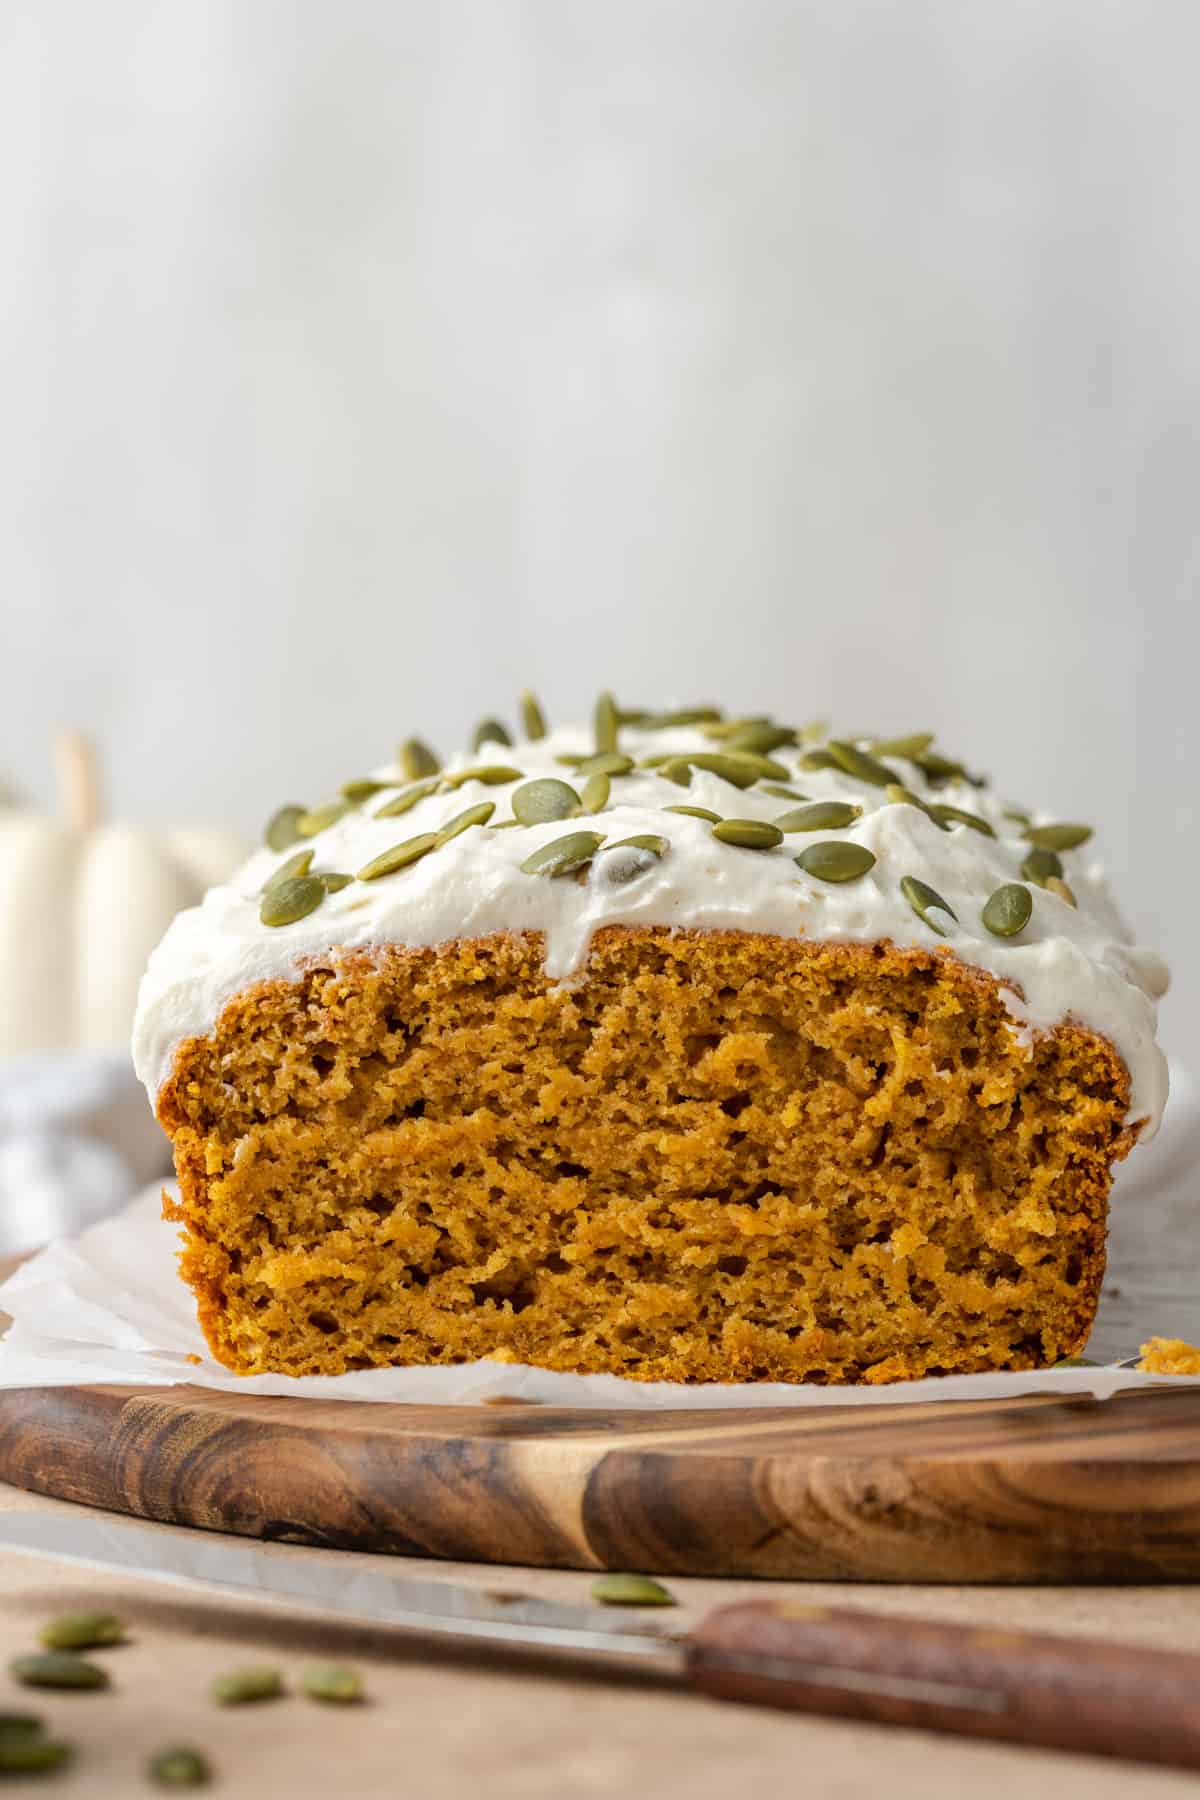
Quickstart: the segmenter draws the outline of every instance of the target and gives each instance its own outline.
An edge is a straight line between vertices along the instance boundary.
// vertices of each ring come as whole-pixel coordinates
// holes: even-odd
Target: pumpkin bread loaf
[[[320,808],[282,808],[261,853],[171,927],[144,980],[134,1052],[177,1158],[183,1270],[213,1353],[232,1370],[305,1375],[489,1357],[561,1370],[678,1381],[887,1382],[931,1373],[1042,1367],[1083,1347],[1101,1286],[1111,1166],[1160,1115],[1165,1081],[1152,1030],[1162,964],[1129,942],[1097,868],[1081,852],[1088,830],[1008,809],[927,738],[838,740],[702,708],[678,715],[623,714],[604,696],[591,729],[546,733],[531,701],[522,743],[491,723],[445,768],[418,742]]]

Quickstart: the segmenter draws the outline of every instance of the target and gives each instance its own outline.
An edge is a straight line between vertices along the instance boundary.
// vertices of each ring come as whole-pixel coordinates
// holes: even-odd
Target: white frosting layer
[[[930,802],[957,805],[989,820],[998,835],[993,839],[966,825],[942,831],[925,813],[839,771],[800,769],[800,748],[771,752],[789,771],[786,784],[812,800],[848,800],[864,810],[850,829],[788,835],[774,851],[750,851],[722,844],[706,821],[663,811],[678,804],[701,806],[726,818],[774,820],[797,804],[756,787],[744,791],[698,768],[686,790],[649,769],[612,779],[610,805],[594,817],[502,830],[474,826],[406,869],[378,880],[351,883],[297,923],[272,929],[259,922],[262,883],[294,852],[257,851],[231,880],[175,919],[151,960],[141,986],[133,1044],[137,1072],[154,1100],[182,1040],[210,1031],[227,1000],[255,982],[296,976],[300,962],[340,947],[424,946],[508,930],[544,933],[549,976],[567,982],[583,968],[594,930],[615,923],[731,930],[936,949],[948,945],[963,961],[998,976],[1017,1027],[1037,1031],[1071,1018],[1111,1039],[1130,1070],[1132,1118],[1156,1130],[1166,1096],[1166,1064],[1155,1042],[1155,1000],[1166,990],[1166,968],[1153,952],[1134,945],[1088,848],[1061,853],[1077,906],[1035,886],[1031,923],[1014,940],[995,937],[981,925],[981,908],[999,885],[1018,880],[1028,846],[994,794],[959,781],[933,789],[911,764],[890,758],[896,781]],[[400,841],[439,828],[472,804],[495,802],[492,826],[510,817],[515,784],[487,787],[475,781],[426,797],[399,818],[374,816],[408,784],[394,764],[373,773],[390,787],[309,841],[316,871],[355,872]],[[599,852],[585,880],[527,875],[519,867],[538,845],[588,827],[615,841],[649,833],[668,838],[668,852],[624,883],[611,878],[627,854]],[[563,754],[593,751],[590,731],[567,727],[542,740],[453,758],[448,771],[494,762],[574,782]],[[862,878],[835,886],[805,874],[793,859],[816,841],[849,838],[872,850],[876,865]],[[720,751],[701,731],[686,728],[652,733],[623,729],[620,748],[635,758],[670,749]],[[931,884],[958,916],[941,938],[913,912],[898,885],[907,874]]]

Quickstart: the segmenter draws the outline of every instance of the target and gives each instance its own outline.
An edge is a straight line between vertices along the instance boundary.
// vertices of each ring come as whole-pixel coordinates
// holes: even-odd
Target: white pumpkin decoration
[[[89,742],[78,733],[68,733],[54,747],[63,816],[46,817],[19,806],[0,807],[0,1055],[68,1047],[107,1048],[128,1046],[138,984],[150,953],[177,911],[196,903],[208,887],[226,878],[247,853],[242,841],[227,831],[197,828],[154,830],[103,820],[97,760]]]

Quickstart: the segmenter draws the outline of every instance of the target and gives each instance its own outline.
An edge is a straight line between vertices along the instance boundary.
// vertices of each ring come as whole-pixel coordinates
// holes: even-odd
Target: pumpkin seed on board
[[[299,838],[309,838],[317,835],[339,821],[351,808],[345,800],[326,803],[319,807],[306,812],[296,821],[296,828]]]
[[[325,1703],[340,1704],[353,1704],[361,1702],[365,1696],[363,1680],[358,1671],[345,1665],[322,1664],[309,1666],[303,1671],[302,1682],[304,1691],[309,1698]]]
[[[899,884],[902,893],[916,915],[936,933],[941,936],[947,936],[945,929],[930,914],[935,911],[940,911],[948,915],[951,920],[957,921],[957,916],[947,902],[928,884],[916,877],[904,876]]]
[[[315,853],[314,849],[309,848],[295,853],[276,868],[264,883],[260,892],[264,894],[276,888],[284,882],[291,879],[308,875]]]
[[[773,822],[783,834],[818,830],[847,828],[861,818],[862,808],[849,803],[831,801],[827,802],[815,802],[782,814]]]
[[[725,819],[712,826],[712,836],[722,842],[734,846],[758,851],[773,849],[783,841],[783,833],[778,827],[767,822],[754,820]]]
[[[843,740],[830,740],[825,748],[841,769],[856,779],[884,788],[895,781],[893,772],[871,755],[854,744]]]
[[[404,741],[399,747],[397,759],[406,778],[412,780],[437,774],[441,766],[436,754],[419,738],[411,738]]]
[[[989,822],[972,812],[949,805],[938,803],[931,803],[926,809],[935,822],[947,826],[961,824],[989,837],[995,837],[995,831]]]
[[[353,805],[359,804],[385,789],[389,783],[372,778],[359,778],[344,783],[341,790],[342,798]]]
[[[794,860],[805,873],[830,883],[842,883],[857,879],[864,875],[874,866],[876,859],[866,847],[848,840],[826,840],[812,845]]]
[[[580,795],[573,786],[555,778],[540,778],[528,782],[517,788],[511,797],[512,814],[524,825],[529,826],[571,817],[576,814],[581,804]]]
[[[265,827],[264,840],[268,847],[277,852],[291,847],[302,835],[297,828],[297,823],[306,813],[308,809],[299,805],[289,804],[278,809]]]
[[[112,1612],[91,1611],[63,1613],[49,1620],[38,1633],[40,1642],[49,1650],[75,1650],[115,1645],[124,1641],[126,1634],[124,1622]]]
[[[373,814],[374,818],[382,818],[399,816],[407,812],[421,800],[436,791],[439,785],[438,778],[432,777],[418,782],[404,791]]]
[[[544,738],[547,734],[546,720],[537,699],[533,693],[527,690],[520,697],[520,708],[524,733],[527,740],[535,741]]]
[[[269,1665],[245,1665],[222,1672],[213,1678],[209,1690],[211,1698],[219,1705],[235,1705],[259,1702],[280,1697],[284,1692],[282,1679],[278,1669]]]
[[[440,832],[427,832],[416,836],[399,844],[380,854],[357,871],[357,880],[370,881],[389,875],[413,864],[439,846]]]
[[[667,1587],[650,1577],[631,1573],[610,1573],[601,1576],[592,1583],[591,1596],[597,1602],[608,1605],[643,1606],[672,1606],[678,1603]]]
[[[147,1773],[151,1781],[161,1787],[177,1789],[207,1785],[211,1779],[211,1768],[202,1753],[189,1747],[167,1748],[154,1754],[147,1763]]]
[[[604,774],[611,777],[629,774],[635,767],[633,759],[622,753],[614,751],[607,751],[585,758],[576,765],[575,773],[581,777],[599,774]]]
[[[261,897],[259,917],[262,924],[271,927],[282,927],[298,921],[315,911],[325,897],[326,889],[319,878],[305,875],[288,879],[265,889]]]
[[[469,808],[454,817],[437,832],[438,848],[472,827],[486,825],[495,811],[495,802],[485,802]]]
[[[476,781],[486,786],[502,785],[522,779],[523,771],[507,765],[488,765],[474,765],[465,769],[443,774],[442,781],[447,788],[456,789],[471,781]]]
[[[871,743],[871,751],[876,756],[889,756],[904,759],[909,759],[928,750],[934,741],[934,733],[915,733],[910,735],[876,740]]]
[[[1075,823],[1053,823],[1041,825],[1030,825],[1025,827],[1022,834],[1027,841],[1038,848],[1056,851],[1073,849],[1089,841],[1093,834],[1091,826]]]
[[[994,935],[1002,937],[1016,936],[1028,923],[1033,911],[1033,900],[1028,888],[1016,883],[1008,883],[995,890],[983,907],[981,917],[985,928]]]
[[[594,716],[594,734],[597,753],[617,751],[619,723],[617,706],[611,693],[604,692],[597,699]]]
[[[506,727],[499,721],[493,718],[486,718],[477,726],[472,739],[472,751],[477,754],[486,743],[492,742],[505,747],[511,747],[513,740]]]
[[[611,787],[610,776],[605,773],[597,773],[589,776],[581,789],[580,798],[582,809],[585,813],[594,814],[607,806],[610,797]]]
[[[602,834],[590,831],[579,831],[564,836],[539,847],[520,866],[521,872],[533,875],[560,876],[574,872],[590,861],[605,840]]]
[[[1022,861],[1020,872],[1023,878],[1044,887],[1051,877],[1061,878],[1063,874],[1063,866],[1060,858],[1055,851],[1035,846],[1030,849]]]
[[[63,1690],[92,1690],[109,1686],[109,1676],[105,1669],[76,1653],[65,1650],[50,1650],[43,1653],[19,1656],[10,1663],[10,1672],[15,1680],[26,1685]]]
[[[715,824],[720,822],[720,815],[705,808],[686,805],[674,805],[663,808],[665,812],[692,817]]]

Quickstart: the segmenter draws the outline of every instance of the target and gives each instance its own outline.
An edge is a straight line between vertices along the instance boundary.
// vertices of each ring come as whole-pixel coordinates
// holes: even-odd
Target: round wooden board
[[[919,1582],[1152,1582],[1200,1579],[1200,1389],[1142,1389],[1103,1402],[1032,1395],[1003,1401],[732,1411],[601,1411],[511,1404],[429,1407],[244,1397],[205,1389],[96,1387],[0,1392],[0,1477],[25,1489],[160,1521],[351,1550],[568,1568],[619,1568],[691,1575]]]

